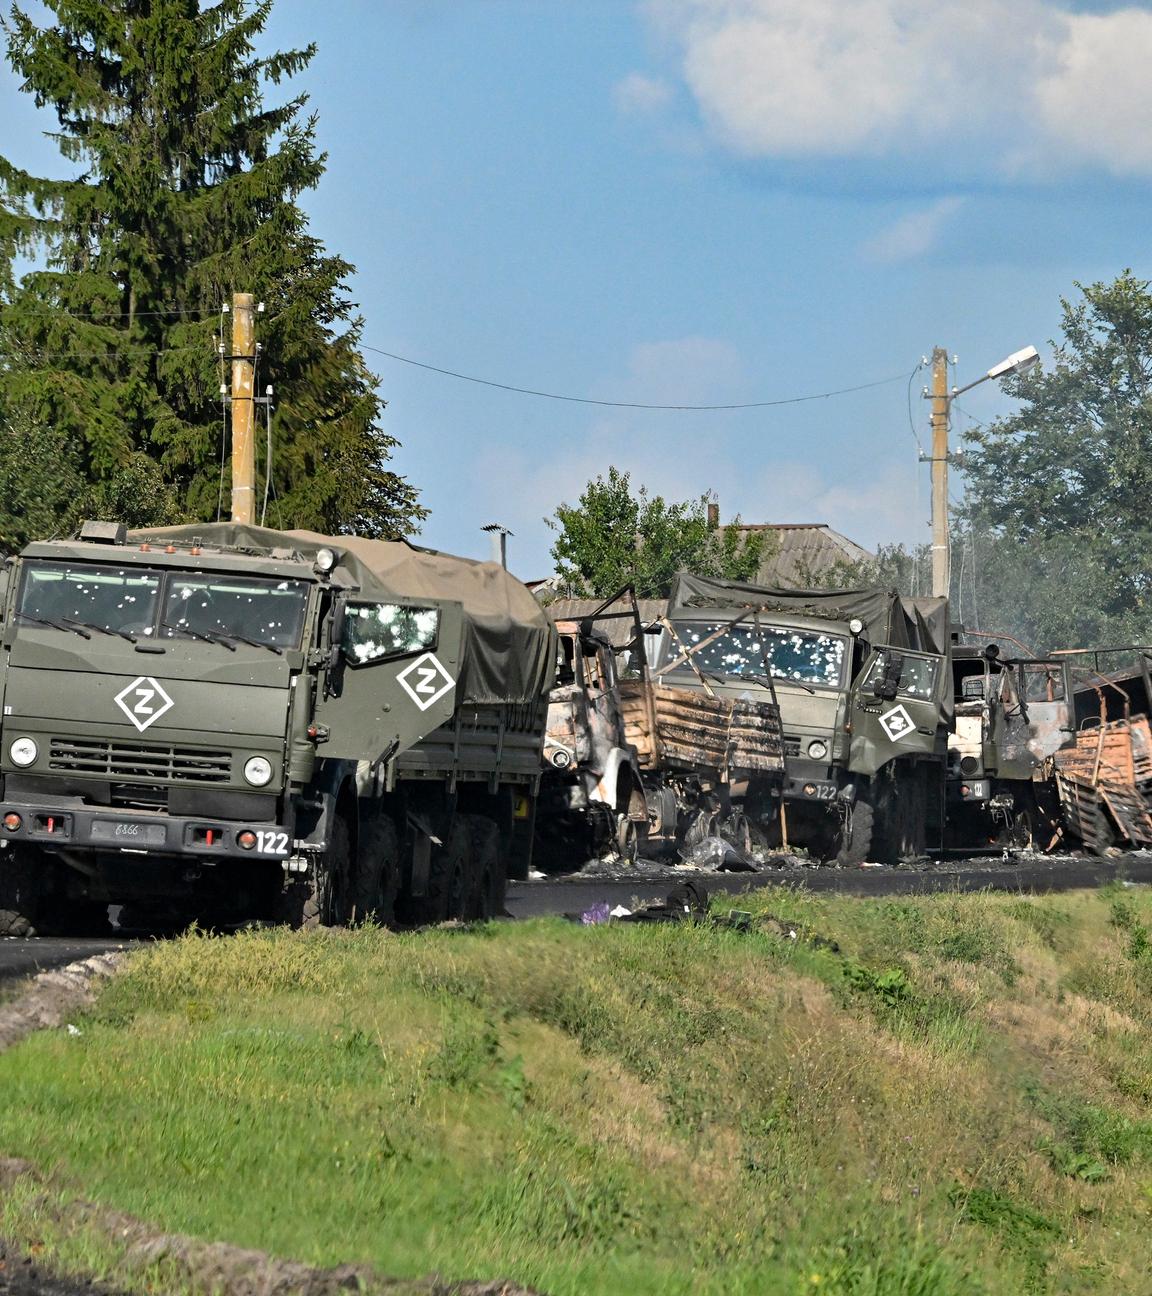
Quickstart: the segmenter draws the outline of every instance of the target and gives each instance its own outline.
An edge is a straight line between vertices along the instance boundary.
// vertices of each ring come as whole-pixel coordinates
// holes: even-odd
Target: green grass
[[[45,1032],[0,1057],[0,1155],[28,1157],[71,1191],[178,1231],[259,1248],[320,1265],[362,1260],[393,1276],[512,1277],[558,1296],[833,1292],[853,1296],[951,1296],[962,1293],[1144,1291],[1152,1267],[1152,1043],[1152,898],[1134,889],[1039,900],[973,895],[876,902],[775,890],[724,902],[756,916],[749,932],[714,926],[579,927],[553,920],[403,936],[374,930],[307,935],[276,931],[215,940],[194,935],[138,952],[127,974],[108,986],[77,1037]],[[56,1236],[28,1193],[0,1202],[0,1234],[39,1239],[62,1260],[118,1276],[114,1240]]]

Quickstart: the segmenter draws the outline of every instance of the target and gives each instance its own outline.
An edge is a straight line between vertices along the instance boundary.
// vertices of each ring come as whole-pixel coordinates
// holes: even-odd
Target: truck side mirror
[[[333,605],[330,621],[328,665],[328,671],[336,670],[340,662],[347,612],[346,602],[341,598],[337,598]]]

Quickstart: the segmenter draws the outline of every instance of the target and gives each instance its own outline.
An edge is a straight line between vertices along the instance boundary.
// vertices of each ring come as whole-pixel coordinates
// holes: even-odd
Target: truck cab
[[[75,540],[34,543],[8,563],[0,663],[0,912],[61,931],[97,926],[109,903],[166,910],[190,919],[277,917],[301,926],[391,916],[398,898],[417,916],[441,908],[490,910],[501,902],[502,878],[524,836],[514,821],[517,805],[531,818],[543,737],[544,669],[517,683],[508,704],[472,705],[469,695],[502,687],[480,670],[483,645],[468,652],[470,620],[462,598],[481,597],[496,580],[467,563],[397,545],[218,524],[132,534],[116,524],[88,524]],[[543,619],[529,631],[531,643],[553,642]],[[474,838],[483,838],[479,874],[470,862]]]

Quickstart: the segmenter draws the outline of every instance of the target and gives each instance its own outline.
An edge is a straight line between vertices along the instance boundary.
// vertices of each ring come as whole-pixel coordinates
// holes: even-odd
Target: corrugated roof
[[[839,564],[873,560],[874,555],[826,524],[766,524],[742,525],[739,529],[742,534],[769,532],[775,533],[777,540],[774,551],[764,559],[752,583],[774,587],[804,588]]]

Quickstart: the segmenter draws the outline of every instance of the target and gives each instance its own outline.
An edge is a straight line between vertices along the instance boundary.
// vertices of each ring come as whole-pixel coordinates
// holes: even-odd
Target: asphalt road
[[[703,874],[662,866],[642,864],[636,872],[626,874],[602,868],[598,874],[510,883],[506,907],[513,919],[581,913],[600,902],[634,908],[637,902],[661,901],[674,886],[693,878],[710,891],[736,893],[764,887],[787,886],[865,896],[884,896],[952,891],[992,890],[1037,893],[1096,887],[1119,879],[1152,884],[1152,852],[1101,859],[1090,857],[1019,857],[1014,861],[983,859],[938,863],[919,868],[869,868],[848,870],[829,867],[787,867],[756,873]],[[100,953],[131,946],[132,939],[115,939],[41,938],[0,938],[0,985]]]

